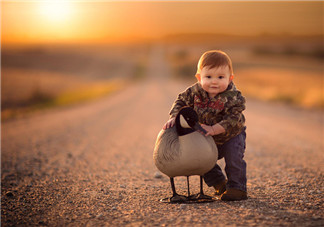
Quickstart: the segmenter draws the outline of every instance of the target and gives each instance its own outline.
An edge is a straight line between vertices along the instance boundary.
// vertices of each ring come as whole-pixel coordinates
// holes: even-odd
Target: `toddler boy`
[[[245,118],[242,112],[245,108],[245,99],[236,88],[233,82],[234,75],[231,60],[226,53],[216,50],[204,52],[199,61],[196,76],[198,82],[188,88],[183,92],[179,94],[170,111],[170,118],[163,127],[164,129],[175,126],[175,117],[179,111],[184,106],[189,106],[195,109],[199,117],[199,121],[207,132],[206,136],[211,135],[216,143],[219,154],[219,159],[224,158],[226,163],[225,170],[227,177],[227,181],[221,169],[217,164],[208,172],[204,176],[204,180],[209,187],[214,186],[217,195],[221,195],[221,200],[231,201],[247,199],[246,178],[246,163],[243,159],[245,150],[245,141],[246,137],[245,128]]]

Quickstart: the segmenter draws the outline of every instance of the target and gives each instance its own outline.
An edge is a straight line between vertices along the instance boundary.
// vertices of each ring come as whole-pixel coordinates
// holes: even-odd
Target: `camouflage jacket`
[[[230,83],[227,89],[223,92],[217,95],[213,98],[210,98],[208,94],[201,86],[198,82],[193,85],[189,87],[183,92],[179,94],[171,109],[170,113],[171,117],[175,117],[179,111],[181,107],[185,106],[189,106],[195,109],[199,117],[199,122],[203,124],[209,125],[213,125],[219,123],[225,130],[225,132],[221,134],[213,136],[216,144],[222,144],[242,132],[242,131],[245,126],[245,118],[242,112],[245,108],[245,98],[241,94],[240,90],[237,90],[233,82]]]

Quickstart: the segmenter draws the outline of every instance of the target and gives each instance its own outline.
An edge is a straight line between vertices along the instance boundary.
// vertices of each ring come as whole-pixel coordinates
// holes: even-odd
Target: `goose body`
[[[206,132],[200,125],[198,122],[198,117],[196,112],[190,107],[184,107],[179,112],[175,121],[175,127],[161,130],[157,137],[153,154],[153,158],[156,166],[159,170],[170,178],[173,195],[170,199],[171,203],[175,197],[179,197],[175,190],[174,182],[173,178],[177,176],[187,176],[188,184],[188,199],[190,194],[189,189],[189,176],[196,175],[200,175],[200,185],[201,191],[200,193],[203,197],[202,180],[202,176],[214,167],[218,158],[218,152],[217,147],[212,137],[203,135],[196,130]],[[179,202],[178,198],[175,202]]]
[[[165,130],[161,130],[157,138],[153,156],[154,161],[156,166],[161,172],[170,177],[182,176],[203,175],[213,168],[216,163],[218,155],[217,148],[214,141],[211,136],[207,137],[196,131],[179,137],[174,127]]]

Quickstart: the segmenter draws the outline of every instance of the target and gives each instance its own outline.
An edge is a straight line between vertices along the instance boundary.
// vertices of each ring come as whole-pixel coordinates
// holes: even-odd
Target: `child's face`
[[[202,87],[209,95],[211,97],[213,97],[222,92],[226,90],[229,84],[233,79],[233,75],[231,75],[230,71],[228,66],[222,66],[220,67],[212,68],[206,67],[202,68],[201,73],[196,75],[196,76]]]

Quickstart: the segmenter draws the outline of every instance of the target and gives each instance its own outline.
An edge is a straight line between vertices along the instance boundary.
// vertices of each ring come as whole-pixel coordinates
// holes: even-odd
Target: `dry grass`
[[[99,97],[105,96],[111,93],[121,89],[124,85],[125,87],[125,82],[121,80],[116,79],[112,79],[112,80],[104,82],[97,83],[93,83],[89,86],[84,86],[77,89],[65,92],[61,94],[60,94],[52,100],[52,104],[56,106],[70,105],[71,104],[82,102],[95,99]]]
[[[2,106],[1,117],[3,121],[14,117],[21,116],[39,109],[47,108],[56,106],[64,106],[83,102],[101,97],[109,94],[122,88],[125,84],[122,79],[108,79],[101,81],[78,78],[72,75],[68,75],[60,73],[44,72],[33,70],[6,69],[6,68],[2,70]]]
[[[75,76],[67,74],[36,70],[32,69],[2,68],[2,95],[1,99],[2,103],[2,109],[4,109],[22,106],[30,100],[36,94],[43,94],[43,96],[52,97],[52,98],[63,92],[83,86],[87,84],[87,81],[83,79],[79,79],[75,78]]]
[[[324,78],[322,74],[317,72],[306,72],[308,73],[293,70],[285,69],[257,68],[251,69],[242,69],[237,71],[237,75],[235,79],[236,83],[245,95],[267,101],[277,101],[296,105],[307,108],[324,108],[324,93],[323,86]]]

